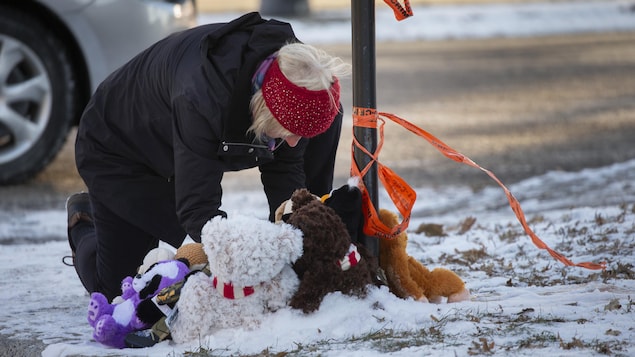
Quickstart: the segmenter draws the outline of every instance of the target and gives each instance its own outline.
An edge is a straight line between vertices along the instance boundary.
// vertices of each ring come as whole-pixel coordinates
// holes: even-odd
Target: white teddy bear
[[[207,222],[202,231],[201,241],[209,262],[210,275],[201,272],[189,277],[181,292],[180,298],[176,306],[178,311],[170,325],[173,341],[181,343],[205,337],[220,329],[236,327],[251,329],[258,327],[265,314],[284,308],[299,286],[299,280],[291,265],[302,255],[303,237],[301,230],[287,224],[276,224],[251,217],[241,216],[233,216],[229,218],[216,217]]]

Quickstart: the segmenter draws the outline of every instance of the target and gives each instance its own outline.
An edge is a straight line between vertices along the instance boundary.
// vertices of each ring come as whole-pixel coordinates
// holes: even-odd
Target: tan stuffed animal
[[[191,271],[198,270],[202,270],[208,262],[207,256],[204,251],[202,243],[187,243],[178,248],[175,254],[173,259],[187,259],[189,267]]]
[[[406,232],[403,232],[393,239],[379,239],[380,249],[379,255],[380,267],[384,270],[388,283],[391,292],[399,297],[404,298],[412,297],[418,301],[440,303],[443,297],[447,297],[447,302],[458,302],[470,299],[470,294],[461,278],[451,271],[443,268],[436,268],[430,271],[418,261],[407,254],[406,247],[408,238]],[[398,216],[394,213],[385,209],[380,209],[379,216],[381,221],[387,226],[392,228],[399,223]]]

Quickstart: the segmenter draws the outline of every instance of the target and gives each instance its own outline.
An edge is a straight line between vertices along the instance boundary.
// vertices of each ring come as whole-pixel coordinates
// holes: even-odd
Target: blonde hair
[[[280,69],[287,79],[297,85],[312,90],[321,90],[330,88],[334,77],[343,77],[350,74],[350,65],[344,62],[340,58],[332,56],[321,50],[310,45],[299,43],[291,43],[282,46],[278,52],[277,58]],[[257,138],[261,138],[267,133],[276,137],[285,138],[294,134],[280,125],[266,105],[260,89],[251,97],[250,106],[253,118],[253,122],[248,131],[253,133]],[[339,106],[329,92],[334,106]]]

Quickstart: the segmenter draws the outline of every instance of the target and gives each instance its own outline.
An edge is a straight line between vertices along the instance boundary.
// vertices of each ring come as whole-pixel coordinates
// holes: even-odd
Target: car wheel
[[[0,6],[0,184],[9,184],[22,182],[30,178],[43,169],[56,155],[66,139],[73,117],[73,104],[75,100],[73,71],[64,45],[34,17],[19,11]]]

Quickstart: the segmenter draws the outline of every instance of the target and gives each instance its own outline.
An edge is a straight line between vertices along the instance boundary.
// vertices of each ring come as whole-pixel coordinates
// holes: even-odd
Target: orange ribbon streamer
[[[380,139],[375,153],[371,153],[359,143],[353,135],[353,151],[356,147],[370,157],[371,161],[361,171],[357,166],[353,157],[351,168],[351,175],[358,176],[363,178],[373,164],[377,164],[379,178],[391,199],[403,218],[402,222],[392,228],[385,226],[380,220],[362,179],[360,185],[363,197],[363,211],[366,217],[364,227],[365,234],[383,239],[391,239],[407,229],[410,219],[410,214],[416,199],[416,193],[403,179],[390,169],[379,162],[378,155],[383,145],[385,118],[395,122],[416,135],[425,139],[446,157],[454,161],[477,168],[484,172],[498,184],[504,191],[510,206],[524,230],[538,248],[546,250],[550,255],[567,266],[575,266],[593,270],[606,269],[606,262],[596,263],[588,262],[574,263],[560,253],[553,250],[538,237],[529,226],[519,202],[505,185],[489,170],[482,167],[469,158],[450,147],[430,133],[403,119],[392,114],[377,111],[370,108],[353,108],[353,125],[357,127],[374,128],[379,128]]]
[[[394,12],[395,18],[399,21],[403,20],[411,16],[413,16],[413,12],[409,0],[405,0],[403,7],[398,0],[384,0],[384,2],[390,6]]]

